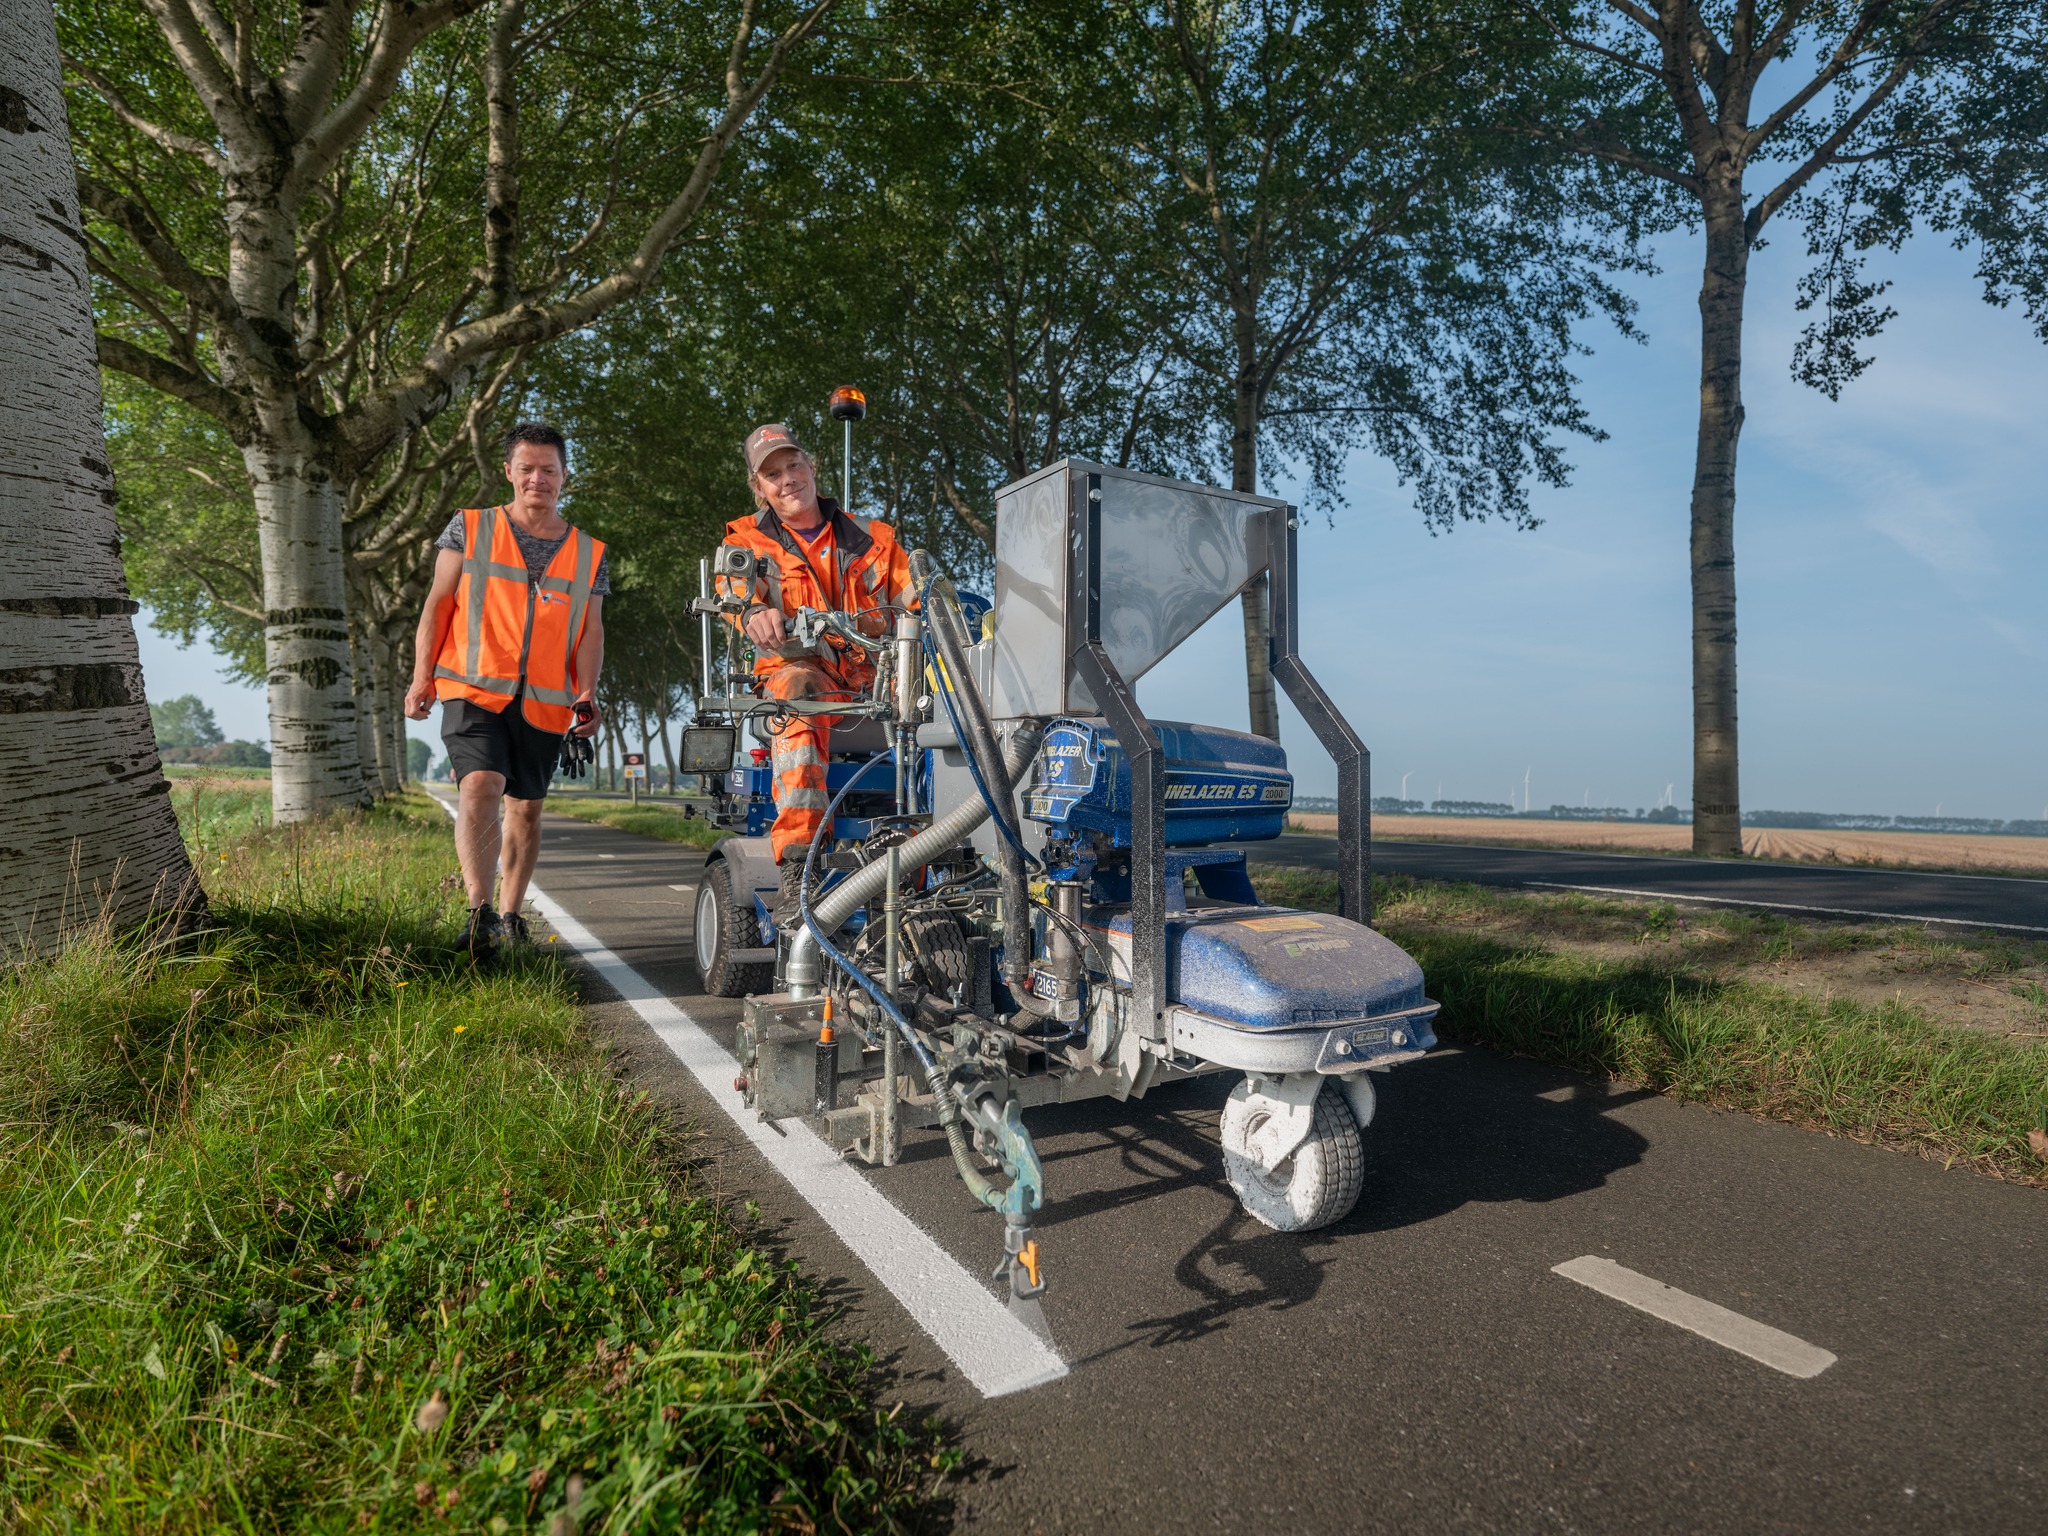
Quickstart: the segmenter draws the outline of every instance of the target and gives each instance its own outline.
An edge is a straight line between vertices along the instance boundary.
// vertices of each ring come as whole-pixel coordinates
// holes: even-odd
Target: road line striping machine
[[[757,693],[732,625],[714,676],[712,618],[741,612],[757,574],[753,552],[722,545],[701,578],[706,678],[685,766],[719,773],[714,819],[740,832],[714,848],[696,897],[694,953],[707,992],[748,999],[736,1039],[745,1095],[764,1120],[807,1117],[835,1147],[891,1165],[906,1127],[941,1127],[968,1190],[1005,1218],[1004,1262],[1014,1306],[1045,1288],[1031,1222],[1042,1201],[1042,1173],[1022,1112],[1038,1104],[1140,1096],[1164,1083],[1220,1072],[1242,1072],[1221,1116],[1226,1176],[1249,1214],[1279,1231],[1307,1231],[1341,1219],[1358,1200],[1374,1092],[1367,1072],[1420,1056],[1436,1043],[1418,963],[1370,926],[1369,767],[1365,746],[1299,660],[1294,509],[1284,503],[1066,459],[998,492],[994,606],[960,595],[921,550],[910,556],[921,616],[797,612],[791,628],[821,652],[858,646],[877,666],[866,696],[850,704],[776,700]],[[1130,686],[1248,586],[1270,575],[1273,673],[1338,765],[1341,917],[1261,904],[1239,845],[1279,835],[1293,797],[1280,744],[1238,731],[1146,719]],[[775,817],[765,751],[734,768],[745,727],[759,737],[799,712],[837,715],[827,781],[835,815],[808,851],[802,930],[779,942],[770,911],[779,881],[765,832]]]

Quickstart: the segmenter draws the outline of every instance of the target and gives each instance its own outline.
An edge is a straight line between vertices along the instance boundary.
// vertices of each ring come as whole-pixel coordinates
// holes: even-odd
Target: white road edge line
[[[1838,1361],[1834,1354],[1781,1331],[1598,1256],[1584,1256],[1554,1266],[1552,1272],[1798,1379],[1814,1378]]]
[[[1524,886],[1669,900],[1709,906],[1738,906],[1774,910],[1850,916],[2048,935],[2048,927],[2004,923],[1987,920],[1970,920],[1881,911],[1829,907],[1625,888],[1597,885],[1542,881],[1524,881]]]
[[[732,1085],[739,1063],[689,1014],[617,956],[557,902],[531,884],[527,892],[536,909],[653,1030],[746,1137],[942,1349],[983,1396],[992,1398],[1049,1383],[1068,1374],[1068,1365],[1048,1343],[1012,1314],[990,1291],[807,1126],[793,1119],[774,1128],[760,1121]]]

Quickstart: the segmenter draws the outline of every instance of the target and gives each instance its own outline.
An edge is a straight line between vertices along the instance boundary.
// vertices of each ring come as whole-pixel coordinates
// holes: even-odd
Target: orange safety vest
[[[720,591],[794,614],[799,607],[835,608],[856,614],[856,626],[877,639],[891,632],[894,611],[915,611],[919,604],[909,577],[907,557],[888,524],[844,512],[833,499],[820,497],[820,506],[832,528],[832,538],[812,546],[790,533],[771,510],[728,523],[724,543],[750,548],[761,560],[761,575],[752,582],[721,577]],[[774,650],[756,646],[756,673],[767,672],[796,659],[815,656],[828,661],[850,685],[864,683],[873,670],[865,655],[842,647],[835,637],[825,637],[812,649],[790,639]],[[737,617],[727,621],[744,630]]]
[[[465,509],[464,562],[452,619],[444,636],[434,671],[439,698],[460,697],[499,712],[519,693],[525,717],[535,728],[561,735],[573,724],[575,653],[585,627],[595,576],[606,545],[574,527],[539,579],[531,579],[505,508]]]

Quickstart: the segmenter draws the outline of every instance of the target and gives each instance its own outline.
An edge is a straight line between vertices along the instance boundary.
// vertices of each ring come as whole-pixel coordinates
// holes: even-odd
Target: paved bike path
[[[1033,1390],[985,1400],[647,1028],[593,976],[590,993],[630,1072],[701,1125],[701,1178],[759,1203],[765,1238],[801,1260],[885,1359],[884,1399],[950,1418],[971,1454],[971,1471],[932,1516],[989,1531],[2037,1531],[2048,1527],[2048,1441],[2040,1432],[2048,1367],[2048,1193],[1772,1124],[1624,1091],[1481,1051],[1447,1051],[1382,1076],[1363,1201],[1341,1225],[1307,1236],[1274,1235],[1243,1217],[1222,1178],[1215,1117],[1228,1081],[1197,1081],[1124,1106],[1109,1100],[1031,1113],[1049,1190],[1040,1230],[1052,1287],[1045,1312],[1070,1374]],[[740,1005],[697,993],[686,940],[701,851],[549,816],[537,882],[591,934],[724,1045]],[[1804,1380],[1552,1271],[1587,1257],[1616,1265],[1837,1357]],[[997,1263],[1000,1229],[962,1195],[937,1133],[916,1133],[900,1167],[861,1174],[972,1273]]]

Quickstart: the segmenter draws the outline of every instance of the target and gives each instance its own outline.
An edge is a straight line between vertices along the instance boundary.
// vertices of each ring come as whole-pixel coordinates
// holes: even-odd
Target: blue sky
[[[1834,404],[1788,377],[1802,241],[1789,227],[1753,261],[1737,520],[1743,804],[1757,808],[2019,817],[2048,817],[2048,462],[2048,353],[2019,314],[1985,305],[1966,254],[1923,240],[1884,264],[1899,315],[1876,345],[1878,362]],[[1531,802],[1639,806],[1691,799],[1686,518],[1697,407],[1697,271],[1691,244],[1666,244],[1663,276],[1635,284],[1647,346],[1596,333],[1581,370],[1586,401],[1610,440],[1573,446],[1573,486],[1538,496],[1538,530],[1471,524],[1432,539],[1399,486],[1371,459],[1352,464],[1348,508],[1303,528],[1304,654],[1373,748],[1376,792],[1469,799],[1520,800],[1526,776]],[[1242,727],[1241,648],[1233,607],[1145,680],[1138,693],[1151,713]],[[265,737],[262,691],[229,684],[203,646],[184,651],[144,628],[143,660],[151,698],[200,693],[230,736]],[[1291,711],[1282,726],[1304,793],[1330,793],[1334,773]]]

